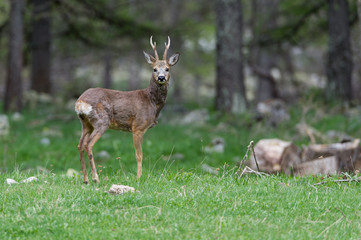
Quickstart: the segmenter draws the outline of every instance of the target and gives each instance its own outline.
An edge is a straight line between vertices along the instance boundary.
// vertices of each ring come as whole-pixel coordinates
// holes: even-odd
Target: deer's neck
[[[161,109],[162,109],[165,104],[167,96],[168,90],[168,83],[166,83],[162,85],[157,84],[154,79],[151,79],[150,84],[148,87],[149,94],[150,96],[150,100],[157,106],[158,114]]]

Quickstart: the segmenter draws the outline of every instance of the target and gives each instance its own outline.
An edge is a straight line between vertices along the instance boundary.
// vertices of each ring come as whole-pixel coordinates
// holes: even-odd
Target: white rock
[[[9,121],[7,115],[1,114],[0,117],[0,136],[5,136],[9,135],[10,125],[9,126]]]
[[[116,195],[123,194],[129,192],[130,192],[134,193],[135,191],[136,190],[132,187],[123,185],[119,185],[113,184],[110,188],[108,192],[108,193]]]
[[[21,113],[17,112],[16,112],[12,114],[11,119],[14,121],[19,122],[17,121],[22,121],[23,119],[23,117]]]
[[[105,161],[110,159],[110,154],[106,151],[103,150],[101,151],[95,155],[95,159],[97,159],[99,161]]]
[[[51,128],[44,128],[42,132],[42,136],[45,137],[63,137],[63,135],[61,131],[57,129]]]
[[[279,99],[271,99],[257,104],[257,111],[261,117],[267,120],[270,124],[275,126],[279,123],[285,121],[289,121],[290,117],[290,115],[287,110],[286,103],[283,101]]]
[[[67,178],[68,177],[72,177],[80,175],[79,174],[79,172],[71,168],[69,168],[66,173]]]
[[[40,142],[42,145],[50,145],[50,143],[51,143],[49,138],[44,137],[44,138],[41,139]]]
[[[177,153],[170,155],[166,155],[161,158],[165,161],[169,161],[169,160],[173,161],[177,161],[182,160],[184,159],[184,155],[181,153]]]
[[[186,124],[201,125],[205,123],[209,120],[209,115],[207,109],[198,109],[200,110],[195,110],[188,113],[182,118],[178,120],[178,123],[182,124]]]
[[[219,137],[213,139],[210,145],[206,146],[205,145],[204,151],[207,153],[212,153],[214,152],[219,153],[223,153],[224,151],[225,146],[224,139]]]
[[[171,158],[173,160],[180,160],[184,159],[184,155],[181,153],[176,153],[172,155]]]
[[[26,179],[21,181],[23,183],[29,183],[34,181],[38,181],[38,179],[37,178],[33,176],[34,177],[30,177]]]
[[[218,171],[219,171],[218,169],[210,166],[206,164],[202,164],[202,170],[203,170],[208,173],[216,175],[218,175]]]
[[[6,184],[10,185],[14,184],[18,184],[18,182],[12,179],[8,179],[10,178],[6,179]]]

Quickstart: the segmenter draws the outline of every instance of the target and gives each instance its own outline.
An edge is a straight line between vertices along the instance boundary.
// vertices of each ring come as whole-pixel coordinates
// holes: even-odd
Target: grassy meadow
[[[339,176],[322,176],[292,177],[280,175],[262,176],[246,175],[239,178],[236,172],[251,140],[256,142],[260,139],[275,137],[294,142],[299,146],[310,143],[308,137],[297,131],[296,125],[303,120],[324,134],[330,130],[339,131],[354,137],[361,137],[361,111],[356,109],[345,113],[341,107],[326,110],[312,109],[305,113],[299,105],[290,109],[291,120],[272,128],[266,121],[256,122],[251,115],[221,117],[216,113],[211,113],[208,121],[201,125],[196,124],[181,125],[172,123],[179,117],[165,111],[156,127],[146,132],[143,145],[143,177],[136,181],[136,163],[131,134],[109,130],[94,147],[97,169],[102,183],[83,185],[81,175],[64,176],[69,167],[80,172],[81,168],[78,156],[77,145],[80,134],[80,123],[72,112],[57,114],[61,112],[50,108],[25,112],[22,120],[10,120],[10,136],[1,138],[0,187],[0,239],[326,239],[359,239],[361,235],[361,190],[360,183],[334,183]],[[113,183],[133,186],[138,192],[121,195],[111,195],[106,192]],[[222,137],[225,142],[225,153],[208,153],[203,150],[216,137]],[[40,181],[10,185],[5,184],[7,177],[19,181],[35,175]],[[219,169],[218,175],[212,175],[202,170],[202,163]],[[108,152],[110,157],[103,159],[96,154],[102,151]],[[92,173],[87,162],[89,178]],[[327,181],[322,185],[314,185],[322,181]]]

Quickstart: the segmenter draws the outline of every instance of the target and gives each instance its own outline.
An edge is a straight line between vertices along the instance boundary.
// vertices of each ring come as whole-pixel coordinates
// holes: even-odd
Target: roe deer
[[[148,63],[152,65],[153,71],[149,86],[145,89],[132,91],[121,91],[99,88],[92,88],[85,91],[78,99],[75,105],[75,110],[82,124],[82,132],[78,147],[80,160],[82,168],[84,183],[88,183],[88,179],[84,157],[84,152],[86,149],[92,172],[92,178],[94,182],[98,183],[99,179],[94,161],[94,156],[92,150],[94,145],[100,138],[108,128],[112,129],[125,131],[133,133],[133,141],[135,149],[137,164],[137,178],[140,178],[142,174],[142,144],[143,136],[148,129],[156,125],[158,116],[165,103],[167,95],[170,75],[168,70],[176,64],[179,58],[179,53],[174,54],[167,61],[167,53],[170,46],[170,39],[168,36],[168,43],[165,43],[165,50],[163,56],[163,61],[159,59],[156,49],[156,43],[152,41],[152,37],[150,37],[150,44],[154,52],[154,57],[144,52],[145,58]]]

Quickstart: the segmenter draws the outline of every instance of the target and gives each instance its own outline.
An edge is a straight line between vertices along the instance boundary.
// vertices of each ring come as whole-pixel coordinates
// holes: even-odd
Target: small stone
[[[0,117],[0,136],[5,136],[9,135],[10,128],[9,121],[7,115],[1,114]]]
[[[263,102],[258,103],[257,106],[257,112],[259,116],[260,119],[266,119],[267,122],[273,126],[277,126],[280,122],[289,121],[290,119],[290,115],[287,110],[286,103],[283,101],[279,99],[270,99],[272,100],[267,100]]]
[[[173,161],[177,161],[182,160],[184,159],[184,155],[181,153],[177,153],[170,155],[166,155],[162,156],[162,159],[165,161],[169,161],[169,160]]]
[[[135,191],[136,190],[132,187],[123,185],[119,185],[113,184],[109,190],[108,193],[115,195],[118,195],[123,194],[129,192],[130,192],[134,193]]]
[[[42,132],[42,136],[45,137],[63,137],[63,133],[60,130],[52,128],[44,127],[46,128],[43,128]]]
[[[16,112],[14,113],[13,113],[11,117],[12,121],[18,122],[23,120],[23,117],[21,113],[17,112]]]
[[[38,179],[37,178],[33,176],[34,177],[30,177],[26,179],[21,181],[23,183],[29,183],[34,181],[38,181]]]
[[[110,159],[110,154],[106,151],[103,150],[99,152],[95,155],[95,159],[98,161],[105,161]]]
[[[208,173],[215,175],[218,175],[219,169],[218,167],[218,169],[210,166],[206,164],[202,164],[202,170],[203,170]]]
[[[41,139],[40,142],[42,145],[47,145],[45,146],[50,145],[50,143],[51,143],[49,138],[44,137],[44,138]]]
[[[177,122],[181,124],[187,124],[198,125],[202,125],[206,123],[209,119],[209,115],[207,109],[198,109],[200,110],[195,110],[188,113],[184,115],[184,117],[175,122]]]
[[[210,144],[204,148],[204,151],[207,153],[214,153],[212,152],[219,153],[223,153],[224,151],[225,144],[224,143],[224,139],[219,137],[218,138],[214,138]]]
[[[12,179],[8,179],[10,178],[6,179],[5,183],[6,181],[6,184],[10,185],[14,184],[18,184],[18,182]]]
[[[67,178],[68,177],[72,177],[80,175],[79,174],[79,172],[74,169],[70,168],[69,168],[66,173]]]
[[[171,159],[174,160],[180,160],[184,159],[184,155],[181,153],[176,153],[172,155]]]

